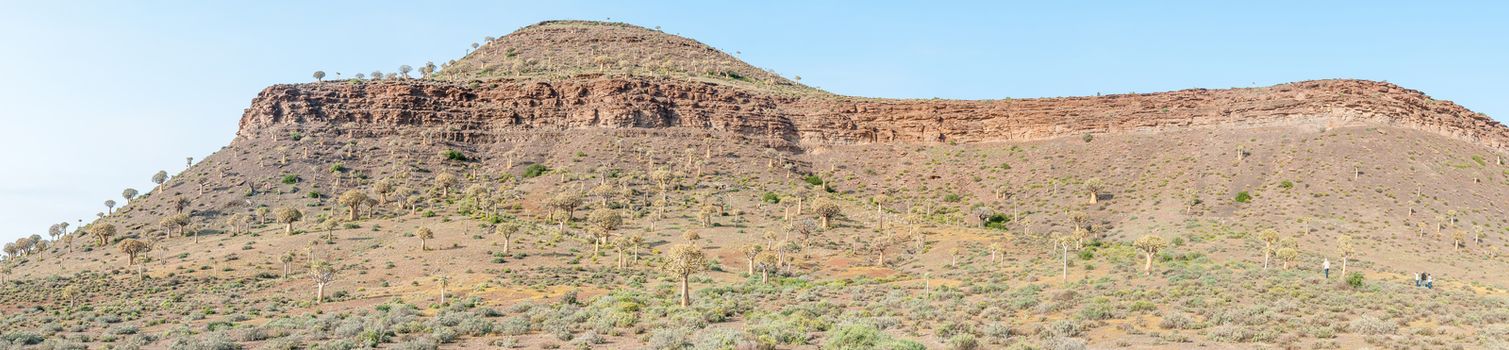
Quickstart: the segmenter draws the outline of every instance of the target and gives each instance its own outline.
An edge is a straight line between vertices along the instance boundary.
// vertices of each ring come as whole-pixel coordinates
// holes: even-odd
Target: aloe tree
[[[101,223],[89,226],[88,230],[91,236],[95,237],[97,240],[97,246],[104,247],[109,243],[109,239],[116,234],[116,228],[113,224],[107,223]]]
[[[1159,251],[1166,247],[1166,243],[1160,236],[1144,235],[1136,240],[1133,245],[1138,250],[1144,255],[1145,260],[1144,273],[1150,275],[1150,270],[1153,256],[1157,255]]]
[[[361,206],[366,203],[369,199],[366,194],[358,190],[348,190],[339,197],[338,200],[339,204],[348,207],[349,220],[353,221],[358,220]]]
[[[116,204],[117,203],[113,200],[106,200],[102,203],[107,207],[107,214],[113,214],[113,208]]]
[[[494,233],[503,237],[503,254],[509,254],[511,247],[512,237],[522,229],[522,225],[516,222],[506,222],[499,225],[494,228]]]
[[[310,278],[315,283],[317,288],[316,301],[317,304],[322,304],[325,287],[335,280],[336,274],[336,269],[331,263],[325,260],[313,260],[310,265]]]
[[[128,256],[128,265],[135,265],[136,258],[142,253],[151,250],[151,246],[146,242],[136,239],[127,239],[120,242],[118,245],[119,250]]]
[[[1343,235],[1338,236],[1337,246],[1338,244],[1338,251],[1342,257],[1341,274],[1342,276],[1346,276],[1347,267],[1349,259],[1355,254],[1355,248],[1352,241],[1352,238],[1348,235],[1343,234]]]
[[[703,251],[697,246],[690,244],[682,244],[673,247],[666,252],[665,267],[666,271],[678,277],[680,294],[679,303],[683,308],[690,305],[689,286],[690,275],[701,272],[707,269],[707,260]]]
[[[293,224],[303,219],[303,213],[296,209],[288,207],[283,207],[278,209],[274,215],[277,222],[285,224],[285,234],[292,235],[293,233]]]
[[[421,251],[428,251],[427,241],[434,238],[434,232],[430,229],[426,227],[421,227],[416,231],[416,235],[421,241]]]
[[[125,188],[122,193],[122,197],[129,203],[130,201],[135,199],[135,197],[139,195],[139,191],[133,188]]]
[[[1275,230],[1269,229],[1260,233],[1260,238],[1264,243],[1265,245],[1263,249],[1264,257],[1264,262],[1263,266],[1265,270],[1269,268],[1271,256],[1275,250],[1275,246],[1280,239],[1279,233]]]
[[[151,181],[157,185],[155,192],[159,193],[162,191],[162,187],[168,178],[168,175],[165,171],[161,170],[152,176]]]

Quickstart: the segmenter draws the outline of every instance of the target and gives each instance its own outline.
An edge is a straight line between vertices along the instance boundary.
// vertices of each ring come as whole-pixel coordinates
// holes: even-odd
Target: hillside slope
[[[488,43],[429,78],[271,85],[252,101],[231,144],[87,227],[117,227],[101,246],[86,227],[43,251],[5,259],[7,282],[0,284],[0,335],[35,334],[56,346],[209,347],[219,341],[268,348],[387,346],[411,348],[487,346],[637,348],[815,347],[871,330],[879,338],[936,349],[976,340],[986,348],[1026,347],[1245,348],[1260,346],[1329,348],[1503,346],[1509,318],[1503,250],[1509,242],[1509,166],[1504,165],[1509,129],[1465,108],[1384,82],[1319,80],[1256,88],[1081,97],[979,101],[878,99],[832,95],[804,87],[688,39],[628,25],[567,21],[540,23]],[[686,243],[707,255],[709,271],[692,274],[693,305],[677,306],[677,276],[665,273],[668,251]],[[1324,258],[1340,266],[1342,241],[1350,238],[1349,269],[1367,278],[1355,288],[1314,272]],[[311,264],[330,261],[337,276],[323,304],[312,303]],[[1295,255],[1266,267],[1261,231],[1275,230]],[[1140,256],[1131,242],[1148,235],[1169,243],[1157,254]],[[125,239],[149,242],[151,250],[132,260],[117,249]],[[1411,288],[1409,276],[1422,270],[1436,275],[1437,289]],[[286,226],[273,213],[297,208],[303,219]],[[345,193],[361,193],[354,219]],[[182,215],[187,226],[163,220]]]

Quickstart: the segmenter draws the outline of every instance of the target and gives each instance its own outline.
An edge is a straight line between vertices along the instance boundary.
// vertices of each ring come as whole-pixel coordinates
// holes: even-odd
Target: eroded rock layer
[[[1077,97],[976,101],[871,99],[818,94],[780,94],[710,83],[651,77],[586,76],[562,80],[494,80],[463,83],[417,80],[276,85],[263,90],[242,117],[240,135],[274,126],[304,124],[358,135],[379,136],[426,130],[456,141],[481,141],[503,130],[534,129],[691,127],[731,132],[797,146],[890,142],[980,142],[1039,139],[1088,134],[1162,131],[1172,129],[1290,125],[1312,125],[1319,129],[1354,123],[1375,123],[1429,131],[1503,150],[1509,147],[1509,128],[1479,113],[1389,83],[1354,80],[1309,81],[1266,87],[1216,90],[1196,89],[1159,93]]]

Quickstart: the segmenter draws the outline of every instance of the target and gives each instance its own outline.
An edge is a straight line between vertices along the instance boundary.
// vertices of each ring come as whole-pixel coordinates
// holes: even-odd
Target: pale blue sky
[[[1504,87],[1509,78],[1509,11],[1498,2],[1200,1],[1160,2],[1106,1],[1055,1],[1038,4],[995,2],[852,2],[779,1],[754,4],[685,1],[667,2],[580,1],[373,3],[362,1],[122,1],[68,2],[0,1],[0,66],[7,71],[0,83],[0,156],[8,170],[0,173],[0,240],[43,233],[51,223],[91,218],[126,187],[150,189],[149,175],[160,169],[182,170],[185,156],[203,157],[231,141],[241,112],[258,91],[269,84],[307,81],[312,70],[350,73],[456,59],[483,36],[500,36],[522,26],[548,19],[587,19],[624,21],[694,38],[764,67],[836,93],[878,97],[1015,98],[1263,85],[1306,79],[1355,78],[1391,81],[1502,119],[1509,113]]]

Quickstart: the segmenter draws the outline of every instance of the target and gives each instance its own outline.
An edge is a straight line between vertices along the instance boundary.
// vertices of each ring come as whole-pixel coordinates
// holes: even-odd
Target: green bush
[[[295,184],[300,181],[300,177],[295,174],[287,174],[282,177],[281,182],[285,184]]]
[[[540,176],[549,171],[548,167],[542,164],[534,163],[536,164],[531,164],[526,167],[522,175],[525,178],[531,178]]]
[[[1353,288],[1358,288],[1362,287],[1364,280],[1364,276],[1359,272],[1351,272],[1346,277],[1346,283]]]
[[[332,165],[330,169],[332,173],[340,173],[344,172],[349,169],[343,164],[341,163],[337,163]]]
[[[900,350],[922,350],[926,348],[919,343],[908,340],[895,339],[870,325],[848,324],[840,327],[830,335],[828,339],[820,348],[826,350],[848,350],[871,349]]]
[[[1247,191],[1243,191],[1236,194],[1235,201],[1239,203],[1247,203],[1251,201],[1252,197]]]
[[[766,192],[761,196],[761,201],[769,203],[776,204],[780,203],[780,196],[773,192]]]
[[[979,348],[979,342],[973,335],[967,334],[959,334],[948,339],[948,348],[955,350],[974,350]]]
[[[1293,182],[1288,180],[1285,180],[1280,183],[1280,187],[1284,189],[1290,189],[1294,186]]]
[[[448,160],[457,161],[466,161],[469,159],[461,152],[453,149],[449,149],[442,152],[442,156]]]
[[[814,174],[803,177],[803,180],[807,183],[814,186],[822,185],[823,181],[821,177]]]
[[[960,202],[963,198],[959,195],[957,194],[948,194],[943,197],[943,201],[945,202],[954,203]]]

